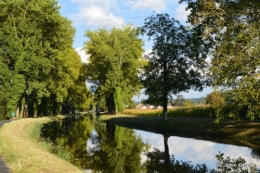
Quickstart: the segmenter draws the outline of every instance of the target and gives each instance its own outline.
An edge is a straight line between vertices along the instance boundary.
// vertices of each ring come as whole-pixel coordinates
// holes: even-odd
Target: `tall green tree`
[[[89,72],[88,76],[88,80],[93,84],[92,88],[95,94],[95,97],[99,99],[104,98],[106,99],[106,105],[108,109],[108,113],[113,114],[117,112],[121,112],[124,108],[124,106],[132,102],[132,97],[139,92],[141,86],[139,81],[138,74],[140,68],[142,64],[142,51],[143,42],[138,38],[140,34],[137,28],[130,26],[126,26],[121,29],[113,28],[109,31],[105,29],[100,29],[96,31],[91,31],[89,29],[86,33],[86,37],[88,37],[85,47],[86,52],[90,55],[88,67],[87,67]]]
[[[189,21],[195,26],[202,26],[202,32],[204,37],[211,37],[215,44],[212,47],[212,67],[210,68],[213,80],[212,86],[230,89],[234,98],[235,104],[238,109],[235,109],[232,114],[238,116],[238,112],[246,106],[247,106],[247,116],[252,119],[260,116],[259,111],[260,113],[259,91],[260,87],[259,77],[260,49],[259,45],[260,19],[259,11],[260,7],[260,1],[256,0],[196,0],[197,1],[189,0],[181,0],[181,2],[188,2],[188,7],[191,11],[189,17]]]
[[[143,84],[146,89],[145,92],[148,96],[148,102],[155,104],[162,104],[163,108],[163,114],[165,121],[167,118],[167,104],[172,94],[176,95],[180,92],[189,90],[190,88],[202,90],[205,83],[203,70],[207,65],[205,61],[207,52],[207,44],[200,44],[203,43],[199,35],[195,32],[197,28],[189,28],[182,25],[176,20],[172,18],[170,18],[168,14],[156,14],[145,19],[144,25],[141,29],[143,33],[147,35],[153,42],[152,52],[146,56],[148,63],[142,75],[142,80]],[[193,40],[193,36],[198,37]]]
[[[90,109],[91,104],[93,97],[90,91],[86,85],[86,73],[87,75],[86,68],[86,64],[82,64],[82,65],[80,68],[80,73],[78,78],[70,87],[68,91],[68,96],[64,102],[62,107],[63,111],[62,114],[67,114],[71,112],[73,113],[77,111],[75,110],[81,111],[85,111],[89,109]]]
[[[60,15],[59,10],[58,2],[54,0],[39,1],[35,0],[11,0],[7,1],[0,1],[0,58],[5,70],[1,71],[0,73],[5,74],[6,80],[10,83],[8,88],[6,102],[8,115],[15,111],[18,118],[25,107],[29,108],[29,113],[32,117],[36,113],[36,109],[44,105],[44,109],[49,109],[48,112],[52,114],[57,114],[62,103],[68,95],[68,89],[78,77],[79,70],[81,65],[80,58],[72,47],[73,38],[75,31],[70,21]],[[2,89],[4,86],[0,83]]]

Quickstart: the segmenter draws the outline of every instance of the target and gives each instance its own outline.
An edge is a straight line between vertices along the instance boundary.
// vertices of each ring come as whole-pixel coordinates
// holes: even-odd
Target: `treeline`
[[[245,112],[245,116],[253,119],[259,116],[260,109],[259,94],[260,85],[259,80],[260,49],[259,28],[259,16],[260,2],[256,0],[246,0],[242,1],[226,0],[222,1],[216,0],[179,0],[188,4],[187,8],[190,12],[188,19],[188,23],[184,25],[167,14],[154,14],[146,18],[143,26],[139,27],[128,25],[121,28],[113,28],[109,30],[102,28],[95,31],[88,30],[84,36],[88,37],[83,50],[90,55],[88,64],[82,64],[72,45],[75,31],[70,21],[60,15],[57,0],[48,0],[40,2],[36,0],[11,0],[7,1],[0,1],[0,55],[1,59],[0,66],[0,108],[9,118],[12,112],[16,112],[16,116],[53,115],[60,113],[67,113],[86,109],[90,104],[90,100],[99,107],[104,107],[110,115],[121,112],[127,107],[133,107],[134,103],[132,99],[143,87],[148,98],[146,102],[156,106],[161,105],[163,109],[163,117],[167,120],[167,105],[172,96],[191,89],[201,91],[207,86],[229,90],[232,100],[224,102],[226,108],[229,104],[237,109],[228,111],[229,117],[237,118],[240,111]],[[153,42],[152,51],[148,54],[143,56],[143,48],[144,42],[139,38],[144,34]],[[226,118],[221,112],[221,106],[217,115],[218,119]],[[90,86],[90,91],[86,86],[86,78]]]
[[[72,112],[78,109],[85,109],[88,105],[90,98],[90,93],[85,84],[86,74],[86,69],[84,64],[82,64],[79,56],[72,47],[75,30],[72,26],[72,22],[60,15],[58,3],[56,0],[45,0],[45,1],[31,0],[27,1],[23,0],[10,1],[0,1],[0,59],[0,100],[1,116],[10,117],[14,113],[19,117],[53,115]]]

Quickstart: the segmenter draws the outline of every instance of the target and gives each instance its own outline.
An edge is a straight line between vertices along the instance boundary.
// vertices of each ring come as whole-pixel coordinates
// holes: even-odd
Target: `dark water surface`
[[[253,163],[260,169],[260,150],[247,147],[225,144],[202,140],[172,136],[168,136],[111,125],[95,121],[89,116],[82,116],[68,118],[62,121],[52,122],[44,125],[42,129],[42,137],[54,144],[53,152],[72,163],[80,168],[87,170],[116,173],[123,172],[135,173],[146,172],[155,172],[157,171],[146,171],[149,170],[158,169],[157,172],[168,172],[164,170],[163,165],[179,161],[189,162],[188,166],[192,167],[192,165],[203,164],[209,169],[216,169],[218,161],[217,162],[216,155],[220,153],[235,159],[241,157],[245,159],[247,163]]]

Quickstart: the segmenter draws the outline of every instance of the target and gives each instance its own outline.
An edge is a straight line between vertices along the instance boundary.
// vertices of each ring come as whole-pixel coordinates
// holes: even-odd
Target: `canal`
[[[248,169],[253,165],[260,169],[260,149],[252,148],[245,146],[238,146],[232,143],[232,141],[227,144],[205,140],[172,136],[168,136],[144,131],[126,128],[103,123],[93,120],[91,116],[80,116],[67,118],[61,121],[52,122],[44,125],[41,132],[42,138],[51,144],[53,152],[60,157],[70,162],[80,168],[90,172],[105,172],[112,173],[127,172],[131,173],[152,172],[190,172],[197,170],[204,172],[216,170],[218,166],[223,167],[228,165],[220,165],[221,161],[215,156],[222,156],[227,162],[229,159],[229,167],[233,161],[243,163],[243,158],[247,164],[241,164],[243,169]],[[236,161],[231,159],[237,159]]]

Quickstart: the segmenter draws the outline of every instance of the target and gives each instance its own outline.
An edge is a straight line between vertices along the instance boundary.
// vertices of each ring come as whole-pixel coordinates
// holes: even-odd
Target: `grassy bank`
[[[255,148],[260,148],[260,122],[244,122],[240,123],[234,122],[226,122],[215,124],[214,119],[206,118],[196,118],[180,117],[170,118],[166,121],[159,117],[149,117],[133,116],[131,117],[109,116],[104,115],[99,117],[100,120],[116,125],[142,130],[174,136],[191,137],[195,138],[210,139],[219,142],[228,143],[232,143],[237,145],[248,146]]]
[[[7,124],[3,125],[0,131],[0,140],[1,138],[0,147],[0,153],[10,168],[14,173],[30,173],[34,172],[41,173],[58,173],[71,172],[75,173],[79,172],[83,172],[76,167],[65,161],[48,152],[47,148],[49,144],[43,142],[39,143],[40,132],[40,128],[42,124],[58,119],[58,117],[54,118],[49,118],[32,118],[17,120]]]
[[[225,143],[232,143],[238,145],[247,146],[255,148],[260,148],[260,122],[246,122],[240,123],[230,122],[226,122],[219,124],[214,123],[214,119],[206,118],[201,118],[173,117],[166,121],[159,117],[147,117],[119,115],[103,115],[98,117],[98,119],[112,124],[143,130],[169,135],[207,139],[209,139]],[[50,144],[43,142],[39,142],[40,132],[41,125],[48,122],[59,119],[59,117],[51,118],[45,117],[47,118],[32,118],[17,120],[4,125],[0,130],[0,154],[3,155],[4,159],[14,173],[32,173],[30,172],[44,173],[82,172],[78,168],[50,153],[48,149],[49,149]]]

